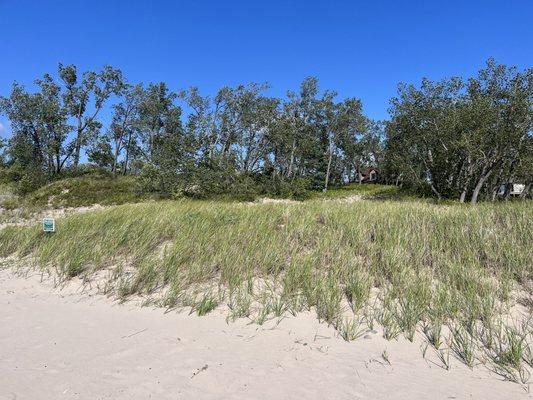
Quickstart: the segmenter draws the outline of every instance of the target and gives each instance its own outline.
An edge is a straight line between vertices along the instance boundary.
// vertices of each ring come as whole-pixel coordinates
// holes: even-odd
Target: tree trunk
[[[55,155],[56,163],[56,174],[59,174],[61,170],[60,157],[60,155],[58,151]]]
[[[442,200],[442,196],[439,191],[435,188],[433,177],[434,177],[433,170],[434,162],[432,153],[431,149],[428,149],[427,152],[428,160],[431,167],[428,167],[426,162],[427,173],[430,183],[430,187],[433,192],[437,195],[438,200]]]
[[[495,202],[497,194],[502,184],[502,179],[504,166],[503,162],[500,166],[498,174],[494,179],[490,188],[491,196],[491,202]]]
[[[402,173],[401,173],[396,177],[395,184],[396,186],[400,186],[400,180],[402,176]]]
[[[153,129],[150,132],[150,146],[149,155],[150,159],[149,162],[152,163],[153,161],[154,147],[155,137],[155,133]]]
[[[115,147],[114,155],[113,158],[112,171],[112,175],[114,176],[116,175],[116,171],[118,155],[118,147]]]
[[[467,174],[462,189],[460,197],[460,203],[464,203],[465,202],[469,184],[470,184],[471,179],[472,175],[472,165],[471,158],[469,155],[467,158],[467,164],[468,166],[466,174]]]
[[[328,161],[326,174],[325,181],[325,185],[323,191],[324,192],[326,192],[328,188],[329,178],[333,152],[331,143],[330,142],[329,151],[329,157]]]
[[[78,115],[77,124],[77,134],[75,147],[73,168],[75,172],[77,170],[80,158],[81,147],[83,139],[83,129],[81,119],[81,110]]]
[[[124,162],[123,175],[126,175],[127,173],[127,168],[129,160],[129,153],[131,144],[132,134],[130,131],[128,138],[128,142],[126,148],[125,160]]]
[[[56,169],[55,167],[54,158],[52,154],[49,154],[48,158],[48,162],[47,171],[49,175],[53,175],[54,174]]]
[[[442,200],[442,196],[438,190],[436,188],[433,183],[434,182],[430,182],[430,186],[432,191],[437,195],[438,200]]]
[[[362,179],[361,168],[360,164],[355,164],[356,168],[356,172],[357,180],[358,184],[362,184]]]
[[[493,170],[491,167],[487,172],[485,168],[484,169],[474,189],[471,200],[471,204],[476,204],[478,199],[479,194],[486,180],[491,174]]]
[[[115,141],[115,149],[113,157],[112,171],[112,175],[115,176],[116,174],[117,165],[118,161],[118,157],[119,157],[122,145],[122,133],[119,139]]]
[[[292,171],[294,160],[294,156],[296,145],[296,141],[294,138],[291,151],[290,161],[288,170],[287,175],[287,177],[290,177],[292,175]]]

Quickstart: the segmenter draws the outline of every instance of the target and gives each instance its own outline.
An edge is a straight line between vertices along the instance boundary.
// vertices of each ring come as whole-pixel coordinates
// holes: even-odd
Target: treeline
[[[284,195],[341,184],[354,177],[361,166],[374,163],[381,148],[382,132],[363,116],[361,102],[357,99],[336,100],[336,93],[329,91],[320,92],[316,78],[305,78],[298,92],[289,92],[285,100],[266,96],[267,84],[253,84],[221,88],[214,97],[204,96],[196,88],[174,93],[163,83],[129,85],[119,71],[107,66],[100,72],[87,72],[79,74],[75,66],[59,66],[57,81],[49,74],[36,81],[38,91],[31,93],[15,82],[11,95],[0,100],[0,108],[10,121],[13,134],[6,146],[6,167],[12,180],[23,182],[30,188],[63,174],[80,173],[80,155],[85,153],[89,162],[114,174],[139,174],[146,190],[158,191],[164,194],[181,193],[200,196],[227,193],[236,194],[261,191]],[[105,104],[112,101],[112,115],[107,126],[102,126],[101,115]]]
[[[251,195],[262,193],[285,196],[301,196],[308,190],[322,190],[352,182],[360,182],[365,168],[378,167],[381,181],[406,186],[425,194],[476,202],[478,198],[495,199],[499,188],[516,182],[532,184],[532,69],[522,72],[489,61],[477,77],[466,80],[454,78],[440,82],[423,81],[420,87],[400,85],[398,96],[391,101],[390,122],[372,121],[363,114],[361,100],[354,98],[338,100],[335,91],[319,90],[317,78],[306,78],[295,93],[290,91],[284,99],[267,96],[268,84],[252,84],[221,88],[213,97],[202,95],[196,87],[174,93],[165,83],[129,84],[120,70],[107,66],[98,72],[79,72],[75,66],[60,65],[56,77],[46,74],[35,82],[37,90],[30,92],[15,82],[9,96],[0,98],[0,111],[10,120],[12,135],[3,145],[2,179],[17,182],[20,192],[28,192],[51,180],[67,175],[81,174],[89,168],[81,162],[85,153],[89,164],[112,174],[136,174],[143,189],[166,195],[185,195],[201,197],[220,194]]]
[[[456,77],[438,82],[423,79],[420,87],[400,85],[397,97],[391,100],[390,115],[391,119],[387,126],[385,169],[391,179],[395,178],[405,184],[428,186],[437,198],[455,198],[463,202],[469,199],[472,203],[476,203],[481,194],[487,200],[494,200],[503,186],[503,197],[508,199],[513,183],[525,184],[522,198],[529,193],[533,179],[533,68],[520,73],[516,68],[496,64],[491,58],[484,69],[480,70],[477,76],[466,80]]]

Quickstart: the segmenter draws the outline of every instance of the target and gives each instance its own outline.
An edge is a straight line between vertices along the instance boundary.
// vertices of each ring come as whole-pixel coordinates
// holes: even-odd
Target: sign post
[[[43,218],[42,224],[43,226],[43,231],[46,233],[50,233],[55,232],[55,220],[52,218]]]

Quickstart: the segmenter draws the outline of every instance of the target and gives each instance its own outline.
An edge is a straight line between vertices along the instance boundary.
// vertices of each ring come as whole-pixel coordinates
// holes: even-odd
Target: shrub
[[[33,192],[41,187],[46,184],[47,180],[43,173],[39,171],[26,171],[22,176],[15,186],[15,190],[18,195],[23,196]]]

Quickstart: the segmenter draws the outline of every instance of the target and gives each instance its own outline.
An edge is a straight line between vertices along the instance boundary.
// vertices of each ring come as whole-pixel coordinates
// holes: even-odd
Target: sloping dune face
[[[295,382],[282,389],[297,396],[311,397],[301,390],[311,387],[326,395],[329,386],[316,386],[317,375],[330,373],[331,386],[340,386],[338,397],[385,396],[389,393],[382,383],[390,373],[407,381],[405,392],[411,394],[412,379],[430,383],[442,378],[442,388],[454,388],[454,381],[471,387],[461,379],[491,376],[491,382],[479,388],[498,386],[488,396],[514,385],[509,393],[519,393],[531,383],[532,348],[533,216],[529,201],[473,207],[416,202],[382,201],[337,202],[321,199],[304,202],[254,204],[213,201],[168,201],[121,205],[75,213],[56,219],[56,232],[46,235],[39,224],[0,228],[0,254],[9,270],[32,271],[47,275],[61,286],[82,282],[89,289],[123,302],[137,301],[160,310],[131,310],[132,314],[122,315],[126,310],[97,303],[105,318],[97,324],[98,315],[89,316],[92,309],[77,309],[83,303],[57,305],[59,311],[29,305],[14,311],[13,305],[49,296],[41,292],[37,297],[29,289],[20,297],[6,297],[7,328],[22,327],[6,335],[4,347],[15,365],[26,358],[25,348],[47,347],[35,341],[18,348],[12,344],[26,330],[40,337],[50,332],[66,331],[68,338],[84,338],[63,351],[67,358],[79,351],[89,365],[94,348],[105,348],[102,358],[114,352],[115,338],[142,340],[153,325],[163,324],[161,330],[183,329],[194,351],[206,350],[204,363],[186,348],[160,348],[159,342],[144,346],[124,344],[123,351],[141,359],[179,353],[158,366],[174,367],[182,355],[195,362],[174,372],[196,382],[210,375],[224,386],[212,393],[236,394],[222,388],[240,382],[271,394],[278,386],[253,374],[270,377],[278,363],[286,374],[278,376],[281,381],[290,378]],[[214,374],[215,359],[227,357],[247,369],[237,368],[243,379]],[[221,337],[232,331],[239,346],[250,349],[250,354],[228,347]],[[151,315],[150,323],[139,323],[124,333],[120,330],[138,315]],[[371,372],[359,382],[373,384],[369,390],[351,380],[355,370],[362,376],[361,367]],[[298,368],[302,354],[317,363]],[[88,332],[98,340],[92,346],[83,345]],[[71,358],[77,374],[86,369]],[[131,359],[120,368],[127,369],[137,364]],[[499,386],[499,379],[512,382],[511,386]],[[206,340],[200,340],[201,327],[205,327]],[[6,296],[18,293],[15,289],[5,289]],[[64,307],[74,308],[72,320]],[[41,330],[29,328],[40,320]],[[199,320],[186,313],[207,317]],[[419,375],[409,373],[422,367]],[[383,368],[380,376],[373,368]],[[319,358],[327,352],[332,358]],[[290,367],[279,360],[290,360]],[[163,316],[162,309],[173,311]]]
[[[438,366],[438,358],[428,350],[425,360],[421,355],[418,343],[411,343],[402,338],[396,341],[387,341],[378,334],[371,333],[349,344],[339,338],[334,329],[320,322],[310,312],[278,321],[270,321],[261,326],[254,325],[243,319],[227,325],[224,313],[215,311],[205,318],[181,313],[164,313],[162,309],[142,308],[132,303],[117,305],[105,297],[82,292],[78,282],[73,280],[61,290],[54,289],[50,280],[42,282],[40,274],[27,277],[14,276],[6,269],[0,273],[0,317],[2,334],[0,338],[0,399],[144,399],[148,398],[169,399],[183,398],[214,399],[330,398],[341,399],[412,399],[441,398],[525,399],[529,396],[519,385],[496,378],[485,369],[477,368],[471,370],[455,358],[449,371]]]

